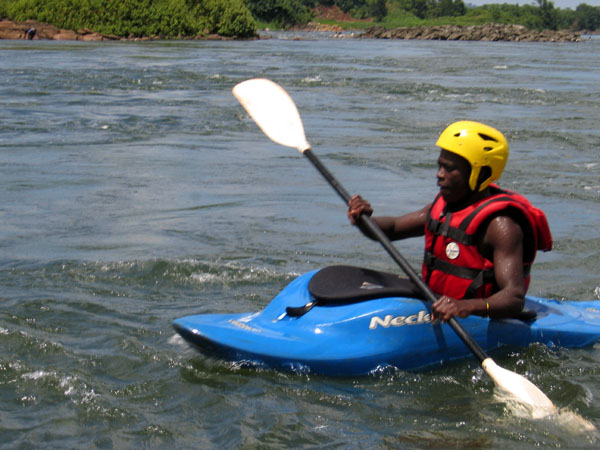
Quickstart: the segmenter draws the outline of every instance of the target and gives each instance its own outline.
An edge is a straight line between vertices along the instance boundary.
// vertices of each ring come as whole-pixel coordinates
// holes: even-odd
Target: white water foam
[[[522,419],[533,420],[540,423],[544,423],[550,428],[558,427],[565,432],[574,435],[587,435],[590,440],[596,441],[600,438],[600,434],[596,426],[576,413],[566,408],[559,408],[547,411],[547,414],[543,415],[536,411],[536,414],[533,413],[531,405],[520,401],[512,395],[505,392],[501,389],[494,389],[494,396],[495,400],[504,403],[508,412],[512,415]]]

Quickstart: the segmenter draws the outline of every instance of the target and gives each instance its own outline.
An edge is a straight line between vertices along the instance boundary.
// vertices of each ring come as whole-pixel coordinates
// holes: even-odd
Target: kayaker
[[[436,144],[441,150],[438,159],[437,184],[441,189],[434,201],[419,210],[397,217],[372,217],[390,240],[395,240],[425,235],[425,255],[423,265],[423,279],[439,298],[432,306],[432,318],[446,321],[455,316],[464,318],[472,314],[493,317],[511,317],[522,310],[530,278],[529,271],[538,249],[546,251],[552,248],[552,240],[544,212],[530,205],[526,198],[514,192],[502,189],[492,183],[500,178],[508,159],[509,147],[503,133],[491,127],[474,121],[461,121],[448,126],[441,134]],[[362,213],[372,216],[373,210],[369,202],[356,194],[349,202],[348,216],[353,224],[357,224],[357,219]]]

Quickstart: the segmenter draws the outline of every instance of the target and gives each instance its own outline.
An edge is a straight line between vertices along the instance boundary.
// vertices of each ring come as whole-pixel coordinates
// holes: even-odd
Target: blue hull
[[[313,300],[308,290],[308,283],[316,271],[301,276],[288,285],[265,309],[257,313],[192,315],[175,320],[174,327],[181,336],[205,353],[233,361],[247,361],[276,369],[305,371],[333,376],[362,375],[389,365],[402,369],[414,369],[471,356],[470,351],[449,326],[437,322],[432,324],[427,306],[423,301],[411,298],[396,297],[375,299],[351,304],[315,307],[300,317],[289,317],[285,308],[302,306]],[[504,345],[526,346],[533,342],[566,347],[586,347],[600,339],[600,301],[559,301],[527,296],[526,308],[537,312],[537,318],[529,321],[514,319],[491,319],[474,316],[459,321],[486,352]]]

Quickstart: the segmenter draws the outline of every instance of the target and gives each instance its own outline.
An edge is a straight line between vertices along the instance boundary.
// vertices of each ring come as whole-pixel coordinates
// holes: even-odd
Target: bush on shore
[[[256,19],[272,28],[287,28],[292,26],[305,24],[310,20],[316,6],[329,7],[334,6],[356,19],[365,19],[370,18],[387,28],[412,26],[469,25],[495,23],[523,25],[531,29],[541,30],[546,29],[553,30],[562,29],[595,31],[600,27],[600,7],[590,6],[582,2],[575,10],[555,8],[552,0],[532,0],[530,5],[510,4],[510,0],[503,4],[493,3],[478,7],[471,7],[468,0],[245,0],[246,4]],[[316,21],[326,24],[343,26],[341,28],[364,28],[365,22],[339,22],[329,19],[321,19],[317,17]]]
[[[256,26],[252,15],[242,0],[0,0],[0,17],[5,17],[15,21],[24,21],[30,19],[53,24],[61,28],[75,30],[86,28],[102,33],[124,37],[148,37],[155,36],[167,38],[202,35],[212,33],[225,36],[250,37],[256,35]]]
[[[524,5],[511,4],[509,0],[504,3],[492,3],[477,7],[465,7],[469,0],[422,0],[388,0],[388,13],[381,24],[387,27],[453,25],[481,25],[487,23],[494,23],[522,25],[532,29],[540,30],[547,29],[551,30],[566,29],[577,31],[587,30],[592,31],[600,29],[600,7],[589,6],[583,2],[575,9],[563,9],[555,8],[553,2],[549,0],[536,0]]]

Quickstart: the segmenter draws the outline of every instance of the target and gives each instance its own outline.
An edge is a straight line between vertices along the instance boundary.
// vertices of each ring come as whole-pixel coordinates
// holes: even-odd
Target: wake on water
[[[541,426],[555,433],[557,429],[575,436],[582,436],[589,443],[596,443],[600,437],[600,433],[595,425],[585,419],[578,414],[566,408],[557,408],[553,411],[545,415],[534,414],[533,407],[529,404],[521,401],[513,395],[504,391],[503,389],[496,387],[494,390],[494,400],[504,404],[508,414],[518,418],[534,421],[537,427]]]

